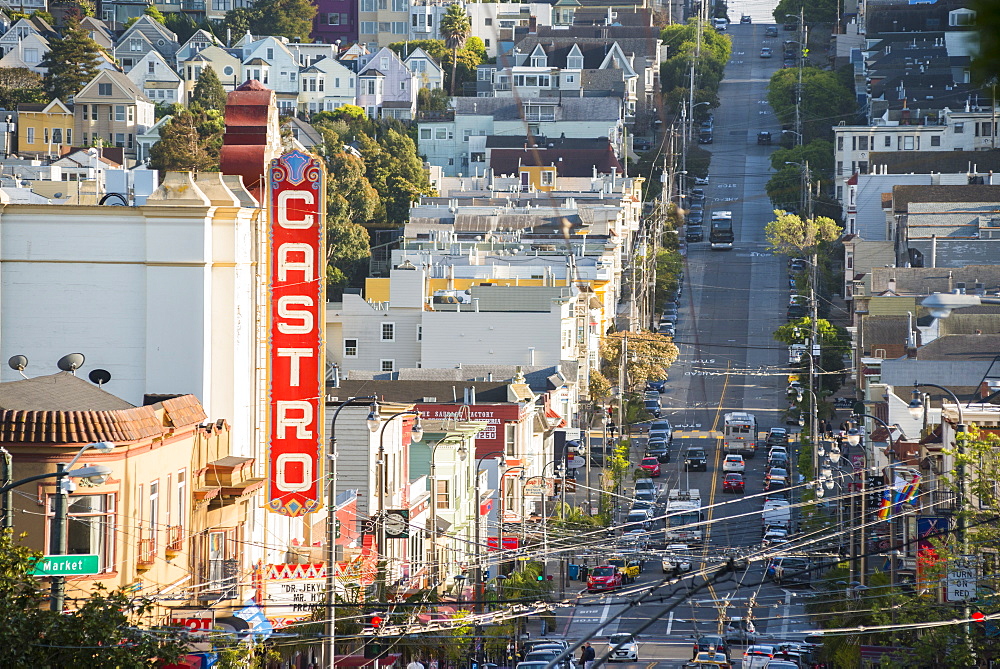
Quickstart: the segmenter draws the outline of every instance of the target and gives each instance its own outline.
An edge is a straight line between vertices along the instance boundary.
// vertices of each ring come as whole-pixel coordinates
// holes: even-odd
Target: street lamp
[[[984,304],[1000,304],[1000,297],[991,297],[960,293],[957,289],[949,293],[934,293],[922,300],[920,304],[929,310],[930,314],[933,318],[946,318],[951,315],[951,310]]]
[[[66,555],[68,548],[68,539],[66,529],[68,513],[68,493],[75,491],[75,483],[66,479],[75,478],[86,479],[95,484],[102,484],[113,471],[104,465],[89,466],[74,470],[73,467],[86,451],[94,448],[106,454],[115,448],[115,444],[103,441],[87,444],[80,448],[68,465],[61,463],[57,464],[56,471],[29,477],[16,481],[7,483],[0,488],[0,496],[6,497],[7,493],[15,488],[30,482],[50,478],[57,478],[52,533],[54,537],[52,548],[52,555]],[[53,576],[51,586],[50,609],[58,612],[63,610],[65,594],[65,576]],[[8,528],[13,526],[12,516],[13,510],[11,504],[5,504],[4,515],[4,527]],[[6,476],[10,474],[11,469],[7,468]]]
[[[430,498],[429,503],[430,507],[431,537],[429,562],[431,569],[431,581],[435,590],[438,586],[439,572],[437,554],[437,487],[435,454],[438,447],[445,443],[454,444],[454,437],[446,436],[439,440],[431,447],[430,466]],[[468,454],[464,440],[459,443],[457,453],[460,462],[464,462]]]
[[[480,610],[482,597],[480,592],[482,583],[481,548],[481,512],[480,469],[484,460],[495,456],[503,456],[505,461],[506,451],[498,450],[486,454],[479,458],[476,463],[474,487],[475,492],[474,525],[474,553],[475,557],[474,576],[474,591],[477,611]],[[498,533],[498,545],[501,540]],[[498,461],[498,471],[500,465]]]
[[[382,570],[383,586],[380,596],[386,597],[384,584],[388,574],[389,564],[389,557],[386,544],[387,540],[385,529],[385,497],[387,485],[387,473],[385,464],[384,439],[386,429],[392,421],[404,416],[416,416],[415,423],[411,429],[410,437],[413,442],[421,442],[423,435],[420,412],[416,410],[405,410],[391,416],[381,424],[377,462],[378,498],[377,528],[378,536],[378,554],[383,555],[386,562],[385,569]],[[381,421],[376,407],[373,408],[369,416],[369,420]],[[371,423],[368,424],[371,430]]]
[[[963,556],[968,554],[967,530],[964,512],[966,496],[965,465],[965,435],[967,428],[963,416],[961,402],[953,391],[941,385],[930,383],[921,383],[914,381],[913,399],[909,405],[910,416],[919,417],[922,413],[923,405],[918,388],[927,387],[938,389],[945,393],[955,402],[959,422],[955,425],[957,454],[958,511],[957,518],[957,531],[959,542]],[[939,318],[947,317],[952,309],[981,303],[1000,304],[1000,299],[954,293],[946,294],[935,293],[923,301],[921,305],[930,307],[932,315]],[[963,618],[969,620],[969,609],[968,600],[964,600],[963,611]],[[967,644],[971,644],[969,624],[965,622],[964,631]],[[926,303],[933,298],[937,298],[934,303],[937,307],[932,307]],[[975,299],[973,303],[969,298]]]
[[[375,396],[350,397],[338,405],[331,419],[329,451],[327,456],[332,465],[328,468],[330,475],[327,487],[326,551],[327,572],[326,577],[326,602],[329,615],[326,633],[326,645],[330,666],[333,666],[336,655],[335,642],[336,604],[335,581],[336,547],[336,505],[339,454],[335,428],[339,414],[344,407],[353,402],[362,401],[371,401],[372,405],[366,423],[370,432],[375,433],[379,428],[380,422],[377,417],[378,407]]]

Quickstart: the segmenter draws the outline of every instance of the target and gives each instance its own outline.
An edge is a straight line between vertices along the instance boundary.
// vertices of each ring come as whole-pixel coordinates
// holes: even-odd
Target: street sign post
[[[79,554],[77,555],[46,555],[35,565],[32,574],[36,576],[94,575],[100,573],[100,565],[99,554]]]
[[[967,601],[975,598],[977,594],[977,585],[979,568],[974,556],[965,556],[958,559],[954,565],[950,566],[947,573],[946,584],[947,602]]]

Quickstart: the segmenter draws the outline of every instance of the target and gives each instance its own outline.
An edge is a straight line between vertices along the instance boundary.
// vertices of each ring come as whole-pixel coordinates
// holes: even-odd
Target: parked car
[[[656,457],[661,464],[669,463],[671,459],[668,445],[662,441],[658,441],[647,444],[645,455],[649,457]]]
[[[698,470],[703,471],[707,471],[707,456],[703,448],[694,447],[688,449],[685,453],[685,457],[684,462],[685,466],[685,470],[690,471]]]
[[[661,472],[659,460],[655,455],[650,457],[644,457],[640,463],[640,468],[648,473],[652,478],[656,478],[660,476]]]
[[[634,637],[631,633],[619,633],[610,636],[608,642],[608,661],[611,662],[615,661],[638,662],[638,645]]]
[[[694,225],[689,222],[686,228],[685,238],[688,243],[703,241],[704,237],[703,227],[700,225]]]
[[[588,577],[587,588],[588,592],[594,592],[618,589],[622,587],[623,583],[623,578],[617,567],[610,565],[603,565],[593,568]]]
[[[788,450],[786,445],[775,445],[770,448],[768,452],[768,456],[769,460],[772,456],[777,456],[782,455],[787,458],[788,456]]]
[[[745,493],[745,480],[743,474],[739,473],[727,473],[723,481],[723,492],[741,493]]]
[[[660,405],[658,400],[644,400],[644,409],[655,417],[658,417],[660,413]]]
[[[786,428],[775,427],[777,428],[771,428],[767,434],[766,441],[767,447],[787,444],[789,440],[789,434]]]
[[[699,177],[695,176],[694,181],[695,185],[708,185],[710,177],[711,176],[707,175],[703,177]]]
[[[635,481],[635,489],[637,493],[640,491],[650,491],[654,496],[658,495],[659,489],[659,485],[655,482],[648,478],[642,478]]]
[[[528,664],[533,665],[536,663],[545,663],[545,666],[561,654],[563,650],[556,648],[548,648],[543,650],[533,650],[525,655],[523,662],[519,664]],[[570,669],[570,664],[571,658],[567,656],[564,660],[556,665],[564,669]]]
[[[769,456],[766,468],[768,471],[775,468],[784,469],[789,469],[789,464],[788,455],[781,453],[775,453]]]
[[[689,196],[692,202],[704,201],[706,197],[705,192],[703,188],[691,188],[689,192]]]
[[[739,454],[727,454],[723,462],[723,472],[732,472],[743,473],[745,470],[745,462],[743,456]]]
[[[780,468],[773,468],[765,474],[764,491],[770,491],[779,488],[787,487],[789,483],[788,472],[786,469]]]
[[[789,535],[786,529],[780,528],[771,528],[767,529],[762,540],[762,546],[767,547],[774,547],[789,542]]]
[[[698,638],[694,644],[692,658],[696,657],[698,653],[722,653],[728,660],[730,656],[730,650],[729,646],[723,637],[719,635],[705,635]]]
[[[662,438],[668,443],[672,442],[673,432],[672,427],[669,421],[661,418],[654,421],[650,424],[650,429],[649,436],[650,440],[658,438]]]
[[[751,24],[752,20],[751,16],[747,15],[741,15],[740,22],[742,24]]]
[[[778,37],[778,28],[775,26],[768,26],[765,28],[764,37]]]
[[[662,393],[665,391],[665,386],[666,380],[658,380],[656,381],[647,381],[646,386],[646,390],[650,390]]]
[[[634,529],[645,531],[649,531],[651,524],[651,514],[649,510],[639,509],[634,509],[629,512],[625,522],[626,527],[631,530]]]
[[[698,139],[698,144],[712,144],[714,140],[712,131],[707,131],[703,130],[699,132]]]

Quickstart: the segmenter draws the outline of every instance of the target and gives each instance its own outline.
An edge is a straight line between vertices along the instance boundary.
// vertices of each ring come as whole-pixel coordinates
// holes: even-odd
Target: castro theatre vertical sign
[[[294,150],[272,161],[269,172],[269,419],[268,510],[293,517],[316,511],[321,505],[325,355],[324,347],[326,250],[324,201],[325,197],[324,172],[319,158]]]

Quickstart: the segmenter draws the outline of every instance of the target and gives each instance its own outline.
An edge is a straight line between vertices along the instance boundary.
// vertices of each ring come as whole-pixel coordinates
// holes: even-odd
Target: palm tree
[[[446,44],[453,49],[453,59],[450,92],[451,96],[455,95],[457,60],[457,50],[463,46],[471,33],[471,21],[461,5],[457,3],[450,4],[440,22],[439,29],[441,33],[445,38]]]

